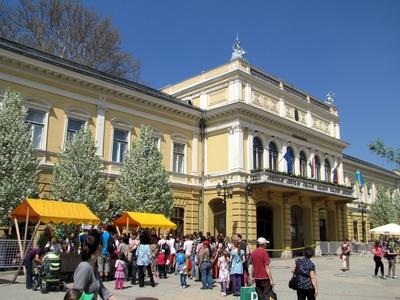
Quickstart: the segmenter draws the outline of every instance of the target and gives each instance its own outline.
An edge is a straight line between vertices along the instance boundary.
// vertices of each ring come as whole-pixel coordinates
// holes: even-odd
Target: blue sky
[[[385,167],[389,167],[368,150],[368,144],[379,137],[388,145],[399,147],[400,71],[400,1],[394,0],[346,0],[324,1],[317,0],[245,1],[230,0],[226,1],[207,0],[197,1],[131,1],[85,0],[84,4],[95,9],[103,15],[111,16],[114,26],[119,29],[123,40],[123,47],[142,62],[142,78],[148,85],[157,88],[176,82],[227,62],[230,58],[232,45],[237,31],[244,48],[247,52],[246,58],[253,65],[323,100],[330,89],[336,92],[336,104],[340,113],[342,139],[350,143],[345,153]]]

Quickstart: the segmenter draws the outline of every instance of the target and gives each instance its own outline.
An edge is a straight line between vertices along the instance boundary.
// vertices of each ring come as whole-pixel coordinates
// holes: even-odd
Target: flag
[[[336,166],[333,171],[333,182],[336,184],[338,184],[339,180],[338,175],[338,169],[337,171],[338,166]]]
[[[311,170],[311,177],[314,178],[315,176],[315,157],[313,157],[312,161],[309,162]]]
[[[357,183],[358,181],[358,183],[360,187],[364,186],[364,180],[361,172],[358,168],[355,173],[355,179]]]
[[[287,171],[290,175],[291,174],[293,169],[293,165],[292,156],[290,151],[286,150],[286,152],[284,156],[284,157],[287,162]]]

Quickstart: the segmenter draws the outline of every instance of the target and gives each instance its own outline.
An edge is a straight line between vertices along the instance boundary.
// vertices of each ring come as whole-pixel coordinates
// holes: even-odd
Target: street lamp
[[[223,195],[222,193],[223,199],[223,203],[225,203],[227,198],[232,198],[233,194],[233,192],[232,188],[228,188],[227,183],[227,179],[224,178],[222,182],[222,187],[220,183],[218,183],[216,187],[218,196],[221,196],[222,189],[223,191]]]

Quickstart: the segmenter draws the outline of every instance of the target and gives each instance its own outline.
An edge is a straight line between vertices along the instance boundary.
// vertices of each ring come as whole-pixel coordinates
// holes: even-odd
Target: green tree
[[[398,192],[391,196],[384,189],[380,188],[378,191],[378,195],[376,201],[371,204],[369,216],[370,220],[375,226],[379,226],[384,225],[390,223],[399,223],[400,219],[399,209],[400,207],[400,196]]]
[[[122,168],[120,176],[116,179],[111,199],[116,207],[114,213],[117,215],[127,211],[133,211],[153,213],[161,213],[168,217],[170,216],[173,205],[173,201],[168,180],[168,174],[162,164],[162,156],[157,147],[153,135],[153,131],[151,127],[142,125],[140,137],[138,141],[132,144],[131,151],[127,152]]]
[[[37,192],[37,186],[38,164],[33,145],[30,139],[30,131],[26,121],[27,111],[23,106],[23,101],[21,95],[12,90],[7,90],[4,96],[4,100],[0,109],[0,223],[6,226],[9,222],[9,212],[18,205],[23,198],[35,195]]]
[[[10,39],[57,56],[69,60],[121,77],[133,80],[139,80],[140,63],[128,53],[123,51],[121,47],[122,42],[118,30],[112,26],[110,18],[104,18],[91,8],[84,7],[82,3],[75,0],[20,0],[18,6],[7,6],[0,2],[0,36]]]
[[[369,144],[369,150],[371,151],[383,159],[387,162],[398,167],[400,167],[400,148],[395,149],[392,147],[386,147],[384,143],[380,139],[376,139],[373,143]]]
[[[66,143],[65,148],[59,154],[59,159],[54,168],[54,182],[53,186],[55,199],[60,199],[87,204],[94,213],[100,217],[105,213],[106,207],[104,207],[105,199],[105,179],[101,174],[103,167],[101,159],[96,154],[96,147],[89,128],[86,126],[79,131]]]

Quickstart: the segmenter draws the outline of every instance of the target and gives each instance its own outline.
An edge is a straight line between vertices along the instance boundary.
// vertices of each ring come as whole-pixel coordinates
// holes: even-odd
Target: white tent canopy
[[[400,235],[400,225],[394,223],[390,223],[379,227],[374,228],[370,230],[370,233],[380,234],[391,235]]]

